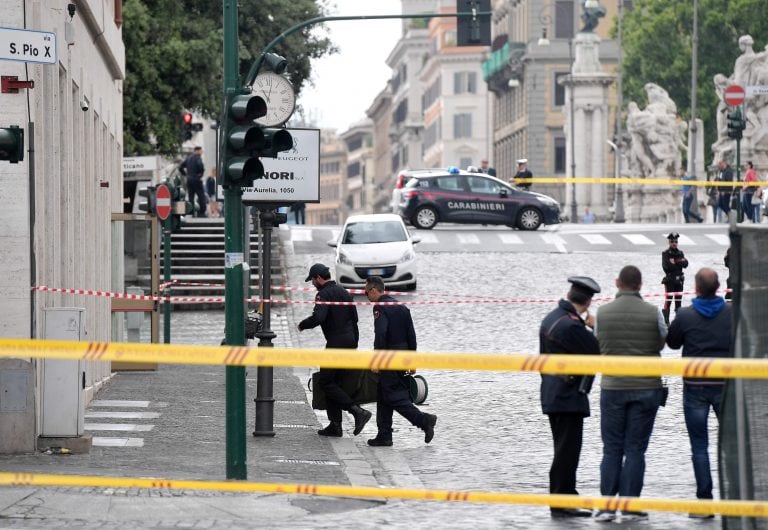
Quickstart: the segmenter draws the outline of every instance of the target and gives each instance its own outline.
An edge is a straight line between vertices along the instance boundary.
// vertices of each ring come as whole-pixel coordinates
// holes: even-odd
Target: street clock
[[[258,75],[255,79],[252,88],[252,93],[262,98],[266,104],[267,108],[266,114],[262,117],[257,119],[256,123],[265,126],[272,126],[281,125],[287,121],[291,116],[295,108],[296,97],[293,86],[289,80],[281,75],[271,72],[267,72]]]

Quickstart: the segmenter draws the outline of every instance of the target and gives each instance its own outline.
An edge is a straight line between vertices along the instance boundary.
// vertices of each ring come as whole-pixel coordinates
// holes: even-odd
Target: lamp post
[[[623,7],[624,0],[617,0],[618,6],[617,37],[618,44],[617,67],[617,98],[616,121],[616,147],[614,151],[616,157],[617,177],[621,179],[622,173],[622,153],[623,141],[622,120],[623,97],[622,90],[622,29]],[[615,190],[615,200],[614,223],[625,223],[625,218],[623,199],[623,191],[622,184],[617,180]]]
[[[576,196],[575,153],[575,135],[573,75],[574,60],[573,55],[573,38],[569,37],[568,41],[569,57],[569,78],[571,85],[569,95],[570,146],[571,158],[571,212],[570,219],[572,223],[578,223],[578,208]],[[544,6],[539,13],[539,20],[542,25],[542,36],[538,41],[538,46],[549,46],[550,42],[547,36],[547,26],[552,25],[552,16],[546,12],[549,9],[558,10],[569,5],[559,4],[548,4]]]

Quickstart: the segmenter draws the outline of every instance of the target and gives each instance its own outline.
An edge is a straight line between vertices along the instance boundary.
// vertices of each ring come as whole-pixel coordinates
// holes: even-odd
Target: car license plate
[[[384,269],[382,268],[370,268],[372,269],[368,269],[368,275],[371,276],[380,276],[384,274]]]

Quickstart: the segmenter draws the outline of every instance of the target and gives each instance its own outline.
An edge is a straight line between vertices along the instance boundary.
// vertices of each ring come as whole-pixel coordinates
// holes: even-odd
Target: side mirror
[[[499,192],[499,196],[502,198],[504,198],[508,197],[509,194],[507,189],[505,188],[501,188]]]
[[[331,247],[337,247],[337,241],[335,240],[329,240],[328,242],[327,240],[327,245]]]

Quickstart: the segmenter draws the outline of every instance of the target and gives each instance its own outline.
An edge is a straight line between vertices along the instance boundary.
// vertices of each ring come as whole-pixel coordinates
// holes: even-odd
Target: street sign
[[[49,64],[57,64],[56,35],[50,32],[5,28],[0,28],[0,59]]]
[[[744,101],[745,97],[745,93],[744,88],[739,85],[732,85],[727,87],[725,91],[724,98],[726,103],[731,106],[737,106],[741,105]]]
[[[254,180],[253,186],[243,188],[242,201],[247,204],[270,203],[319,202],[320,129],[304,129],[288,128],[287,130],[293,138],[293,148],[286,151],[278,152],[276,158],[264,157],[260,159],[264,168],[264,176]]]
[[[146,171],[152,171],[157,169],[157,157],[153,156],[144,156],[140,157],[123,157],[123,173]]]
[[[167,219],[171,212],[171,196],[169,188],[164,184],[160,184],[156,189],[156,211],[158,219],[163,220]]]
[[[761,95],[768,95],[768,85],[757,85],[753,86],[746,86],[746,94],[750,96]]]

